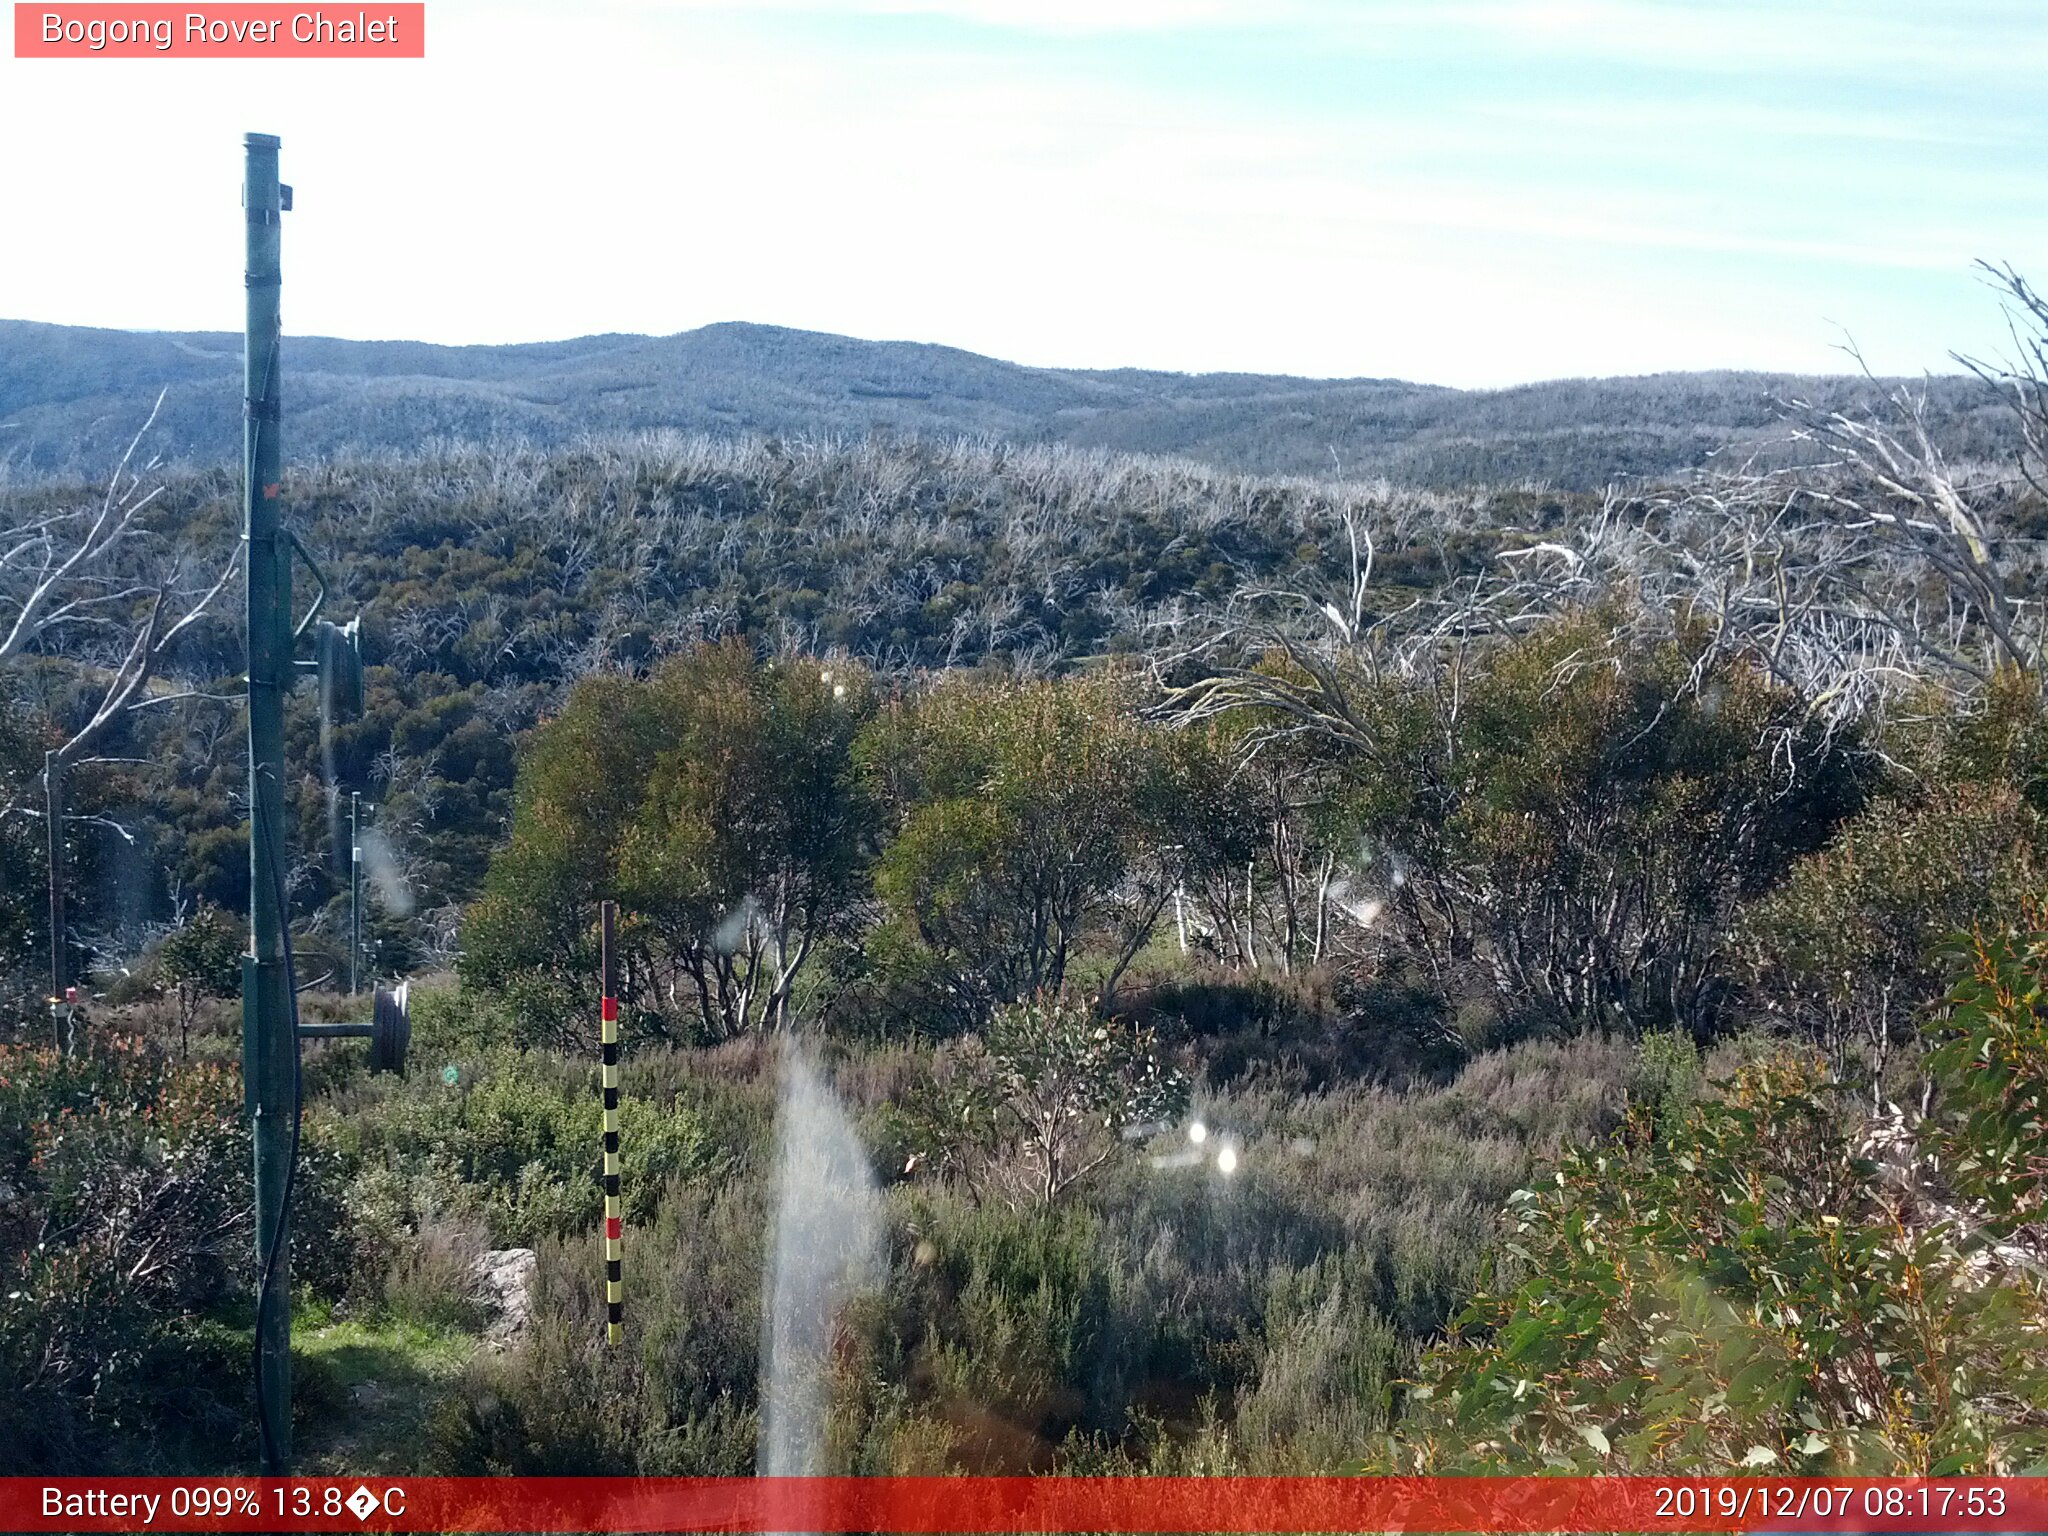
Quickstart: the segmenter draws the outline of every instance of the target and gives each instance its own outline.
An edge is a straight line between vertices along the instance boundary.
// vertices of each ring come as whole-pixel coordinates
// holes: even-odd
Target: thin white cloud
[[[2010,77],[2048,65],[2048,9],[2024,0],[1950,0],[1938,6],[1907,0],[1786,0],[1768,4],[1732,0],[1388,0],[1326,11],[1322,20],[1352,37],[1398,32],[1410,39],[1458,40],[1491,52],[1532,54],[1583,61],[1605,60],[1690,73],[1794,73],[1811,78],[1875,73],[1937,82],[1962,72]]]
[[[240,324],[239,132],[281,131],[301,203],[287,230],[287,318],[295,332],[502,342],[615,330],[665,333],[727,318],[953,344],[1033,363],[1411,376],[1456,384],[1691,366],[1837,367],[1827,315],[1851,325],[1884,369],[1940,365],[1949,345],[1993,345],[1956,322],[1984,309],[1965,267],[1978,254],[2021,261],[2048,242],[2030,162],[1930,140],[1900,176],[1874,129],[1934,122],[1952,99],[1954,134],[1998,136],[2017,117],[2034,140],[2042,118],[2030,95],[1960,89],[1930,53],[1927,89],[1873,85],[1819,99],[1706,74],[1635,116],[1646,78],[1600,61],[1670,43],[1642,20],[1686,7],[1553,4],[1543,25],[1489,32],[1496,4],[1204,0],[1193,10],[1152,0],[873,0],[817,6],[841,16],[943,14],[991,29],[890,27],[886,50],[753,3],[540,5],[436,0],[430,58],[419,65],[79,65],[0,60],[0,137],[36,148],[10,162],[0,209],[23,238],[0,242],[0,310],[32,318],[185,329]],[[1357,63],[1356,85],[1298,92],[1263,49],[1211,49],[1207,75],[1159,66],[1145,48],[1095,46],[1094,31],[1232,26],[1253,13],[1274,21],[1274,46]],[[1754,45],[1774,58],[1845,11],[1830,0],[1784,0],[1809,20],[1766,25]],[[1071,31],[1072,47],[1012,47],[1003,30]],[[1620,40],[1587,36],[1618,10],[1636,18]],[[1901,8],[1869,0],[1885,50]],[[2014,22],[2013,57],[2024,60],[2036,24]],[[1766,160],[1752,140],[1778,130],[1788,146]]]
[[[1859,240],[1762,234],[1716,224],[1632,220],[1590,210],[1546,212],[1498,192],[1469,194],[1415,193],[1374,203],[1374,218],[1411,227],[1539,238],[1543,240],[1643,250],[1787,258],[1835,266],[1857,266],[1909,271],[1960,271],[1972,258],[1971,238],[1955,231],[1912,231]]]
[[[821,16],[848,19],[884,17],[941,19],[1016,31],[1070,36],[1172,32],[1221,27],[1283,28],[1315,23],[1327,14],[1327,5],[1313,0],[637,0],[650,9],[730,12],[752,16]]]
[[[2028,141],[2028,125],[2016,120],[1988,126],[1982,117],[1960,120],[1951,114],[1891,112],[1708,99],[1673,100],[1630,95],[1604,100],[1530,101],[1479,101],[1470,108],[1480,119],[1529,126],[1579,129],[1641,136],[1664,134],[1709,135],[1721,141],[1734,134],[1775,140],[1792,139],[1984,149],[2018,146]]]
[[[2048,67],[2048,8],[2029,0],[1775,0],[1312,0],[622,0],[652,12],[720,12],[756,18],[787,16],[934,18],[1023,32],[1068,35],[1189,32],[1215,28],[1255,28],[1270,39],[1291,35],[1372,55],[1407,52],[1415,47],[1623,62],[1700,73],[1792,71],[1816,77],[1883,70],[1931,78],[1960,71],[2002,74]]]

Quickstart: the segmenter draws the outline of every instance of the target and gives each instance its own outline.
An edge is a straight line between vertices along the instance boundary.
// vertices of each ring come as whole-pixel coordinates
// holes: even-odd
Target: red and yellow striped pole
[[[603,1157],[604,1225],[608,1345],[616,1345],[621,1338],[623,1305],[619,1133],[619,1039],[615,939],[616,905],[611,901],[601,903],[601,1073],[603,1104]]]

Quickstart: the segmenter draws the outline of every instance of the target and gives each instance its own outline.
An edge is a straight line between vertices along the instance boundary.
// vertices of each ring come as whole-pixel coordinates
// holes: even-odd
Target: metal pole
[[[362,853],[359,832],[360,793],[352,792],[350,798],[351,863],[350,872],[350,909],[349,991],[352,998],[358,991],[358,965],[361,952],[361,934],[360,911]]]
[[[66,946],[64,803],[63,787],[64,767],[59,751],[52,750],[45,753],[44,782],[48,862],[48,910],[50,941],[51,997],[54,1003],[62,1003],[68,981]]]
[[[279,381],[281,213],[287,201],[278,180],[278,137],[252,133],[245,137],[246,328],[244,441],[251,881],[251,952],[243,962],[245,1100],[252,1121],[259,1277],[270,1260],[269,1289],[258,1297],[257,1345],[265,1471],[282,1475],[290,1461],[289,1238],[284,1202],[292,1147],[297,1041],[293,1029],[283,953],[280,872],[288,866],[283,841],[284,696],[293,678],[289,544],[281,535],[278,498],[281,469]]]

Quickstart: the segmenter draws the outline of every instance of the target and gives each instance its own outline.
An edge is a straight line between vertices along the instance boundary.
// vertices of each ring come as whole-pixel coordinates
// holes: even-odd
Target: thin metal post
[[[280,529],[280,235],[285,196],[278,180],[278,137],[251,133],[245,137],[245,383],[244,438],[251,883],[251,952],[244,960],[244,1066],[246,1106],[252,1119],[258,1272],[268,1263],[268,1285],[258,1297],[257,1344],[265,1471],[283,1474],[290,1461],[289,1237],[284,1200],[290,1172],[297,1052],[284,962],[281,872],[289,865],[283,844],[284,698],[293,678],[289,546]]]
[[[359,991],[358,968],[361,951],[361,875],[362,853],[359,829],[360,792],[351,792],[350,801],[350,906],[349,993],[352,998]]]
[[[48,867],[48,917],[50,941],[51,996],[53,1008],[62,1006],[68,981],[68,962],[66,936],[64,764],[59,750],[45,752],[44,767],[44,788]]]

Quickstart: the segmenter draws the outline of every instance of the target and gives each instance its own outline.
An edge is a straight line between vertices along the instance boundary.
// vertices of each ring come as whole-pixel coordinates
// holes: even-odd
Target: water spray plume
[[[712,934],[711,945],[720,954],[734,954],[744,945],[758,918],[758,904],[750,894],[722,920]]]
[[[361,843],[365,871],[374,885],[381,903],[393,916],[404,917],[410,915],[415,905],[410,886],[400,868],[389,840],[378,829],[372,828],[362,832]]]
[[[833,1345],[845,1304],[882,1280],[880,1205],[867,1156],[843,1108],[795,1041],[785,1039],[782,1056],[771,1247],[763,1284],[761,1393],[762,1419],[756,1466],[765,1477],[823,1475]]]

